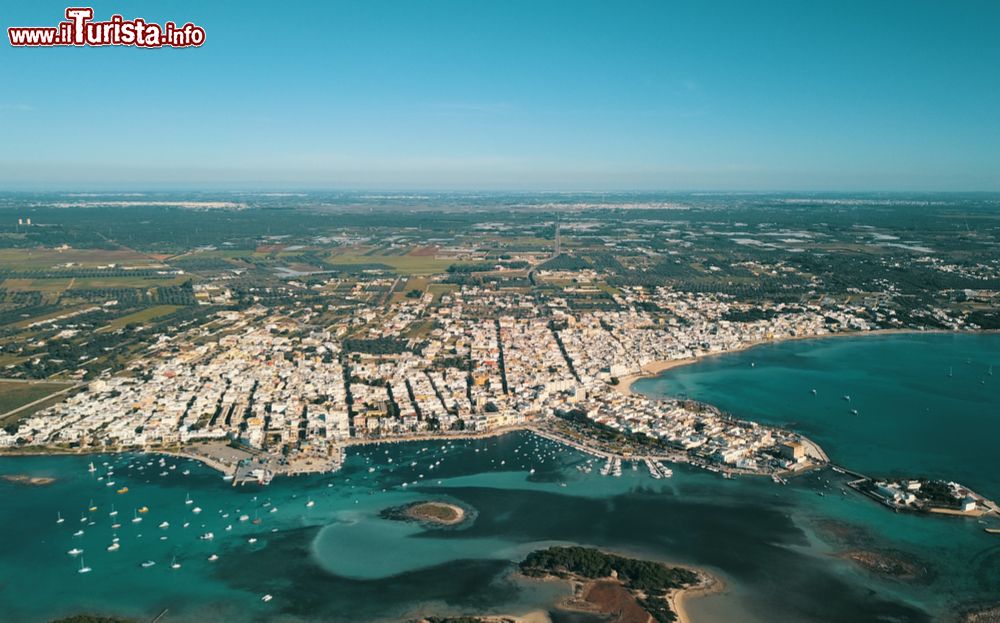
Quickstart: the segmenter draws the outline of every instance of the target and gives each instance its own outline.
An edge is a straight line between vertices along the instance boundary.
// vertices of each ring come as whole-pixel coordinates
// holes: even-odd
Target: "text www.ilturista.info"
[[[127,20],[116,14],[107,21],[93,22],[94,10],[88,7],[72,7],[65,10],[66,20],[53,27],[8,27],[8,34],[11,45],[21,47],[74,46],[133,46],[150,48],[169,47],[199,47],[205,42],[206,35],[204,29],[189,22],[180,27],[169,21],[163,24],[149,23],[141,18]]]

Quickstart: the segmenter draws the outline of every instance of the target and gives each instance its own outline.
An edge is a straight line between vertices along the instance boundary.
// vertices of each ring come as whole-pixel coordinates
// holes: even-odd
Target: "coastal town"
[[[467,286],[432,305],[429,295],[391,306],[384,321],[373,312],[357,314],[349,324],[308,328],[309,319],[270,314],[264,309],[219,312],[218,324],[160,340],[121,374],[95,379],[81,392],[26,419],[14,433],[0,433],[0,445],[94,451],[179,449],[198,441],[223,440],[251,452],[270,475],[336,470],[345,444],[392,439],[479,435],[527,427],[608,459],[650,459],[650,472],[661,475],[655,461],[688,462],[728,474],[786,475],[825,464],[823,451],[797,433],[731,418],[708,406],[677,399],[656,400],[629,393],[627,383],[659,365],[740,349],[762,342],[868,329],[866,322],[848,309],[834,314],[806,308],[747,323],[719,320],[736,304],[718,296],[689,296],[663,288],[650,295],[658,306],[673,312],[669,322],[633,307],[628,311],[573,314],[559,298],[540,303],[528,294],[502,294]],[[434,326],[424,337],[406,338],[400,333],[415,319]],[[642,303],[649,296],[627,291],[621,304]],[[353,326],[362,324],[364,339],[343,339]],[[599,435],[575,434],[581,430],[600,431]]]

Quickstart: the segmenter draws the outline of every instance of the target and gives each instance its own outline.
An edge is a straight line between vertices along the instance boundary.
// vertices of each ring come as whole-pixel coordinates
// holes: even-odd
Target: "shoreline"
[[[687,609],[687,602],[712,595],[723,593],[727,587],[724,581],[718,576],[703,568],[685,564],[671,563],[656,559],[655,562],[670,567],[686,569],[696,574],[699,579],[698,583],[688,587],[673,589],[667,592],[664,596],[676,618],[676,623],[702,623],[693,619]],[[586,601],[586,596],[593,587],[602,582],[613,582],[618,584],[631,595],[631,591],[617,580],[610,577],[602,578],[587,578],[574,575],[563,577],[556,575],[547,575],[543,577],[534,577],[515,571],[516,575],[523,581],[552,582],[564,584],[570,589],[571,594],[558,599],[552,606],[557,609],[569,612],[575,612],[592,614],[596,612],[604,614],[594,603]],[[480,615],[488,620],[499,615]],[[614,554],[602,549],[603,553]],[[579,592],[575,589],[578,584],[580,588]],[[512,619],[519,620],[515,615]]]
[[[697,567],[687,567],[698,574],[704,580],[701,584],[688,588],[671,591],[667,598],[668,603],[677,617],[677,623],[695,623],[687,609],[687,601],[697,599],[724,592],[726,588],[725,582],[717,576]]]
[[[760,346],[776,345],[787,342],[811,340],[825,340],[829,338],[859,337],[893,335],[913,335],[946,334],[960,335],[993,334],[1000,332],[995,330],[959,331],[943,329],[878,329],[867,331],[845,331],[805,336],[791,336],[749,343],[738,348],[702,354],[697,356],[678,359],[656,360],[641,366],[639,373],[624,376],[620,378],[618,384],[612,387],[626,395],[635,394],[631,386],[640,379],[655,378],[667,370],[693,364],[710,358],[744,352]]]
[[[850,331],[804,336],[790,336],[750,343],[736,349],[715,352],[687,358],[654,361],[642,366],[641,373],[621,377],[618,384],[610,387],[626,395],[635,394],[631,386],[640,379],[654,378],[668,370],[696,363],[708,358],[743,352],[761,346],[773,345],[786,342],[850,337],[861,338],[870,336],[943,334],[960,335],[978,335],[998,334],[1000,330],[955,331],[944,329],[879,329],[868,331]],[[130,452],[146,454],[158,454],[195,460],[225,475],[235,472],[236,466],[189,450],[200,442],[196,442],[186,447],[156,448],[88,448],[72,449],[40,447],[36,449],[0,448],[0,458],[26,456],[81,456],[99,454],[122,454]],[[386,438],[350,438],[342,442],[341,449],[387,443],[412,443],[424,441],[440,441],[486,439],[522,431],[536,433],[535,421],[509,425],[488,431],[418,434]],[[829,459],[821,447],[803,436],[819,457],[829,463]],[[274,474],[291,476],[312,473],[318,474],[327,473],[332,470],[317,470]]]

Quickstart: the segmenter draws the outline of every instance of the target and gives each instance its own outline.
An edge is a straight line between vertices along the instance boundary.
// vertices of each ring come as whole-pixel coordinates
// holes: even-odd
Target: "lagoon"
[[[4,621],[42,621],[77,612],[115,614],[147,621],[166,609],[165,621],[392,621],[428,614],[522,613],[549,609],[568,587],[523,580],[513,574],[514,563],[533,549],[556,543],[578,543],[643,557],[704,567],[727,583],[725,593],[687,601],[694,623],[729,621],[930,621],[1000,595],[1000,538],[986,534],[975,520],[894,514],[864,498],[844,491],[842,478],[828,470],[792,480],[786,487],[756,477],[730,480],[679,465],[669,480],[653,480],[641,466],[616,478],[578,471],[588,457],[523,432],[497,438],[352,447],[341,472],[275,480],[269,487],[232,487],[215,472],[188,460],[140,455],[0,458],[0,473],[53,477],[52,485],[32,486],[0,481],[0,522],[6,543],[0,555],[0,608]],[[998,378],[986,374],[1000,347],[997,335],[897,335],[791,342],[713,358],[635,383],[634,389],[651,393],[685,393],[744,417],[793,426],[823,445],[833,461],[861,471],[926,474],[958,479],[992,497],[1000,497],[995,474],[986,472],[997,435]],[[382,519],[381,510],[425,499],[444,500],[472,510],[470,521],[451,528]],[[901,581],[874,575],[840,555],[858,550],[896,553],[927,569],[918,581]],[[77,574],[78,561],[66,552],[80,546],[91,573]],[[150,508],[138,525],[129,520],[141,505]],[[848,392],[860,415],[852,417],[842,396]],[[122,543],[118,552],[105,550],[116,532]],[[121,528],[112,530],[111,505],[119,512]],[[212,542],[198,539],[206,530],[215,533]],[[106,487],[109,467],[117,484]]]

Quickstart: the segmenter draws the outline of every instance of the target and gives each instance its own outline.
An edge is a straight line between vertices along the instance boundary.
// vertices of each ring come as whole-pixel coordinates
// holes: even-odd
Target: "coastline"
[[[703,580],[701,584],[688,588],[671,591],[667,598],[671,608],[677,616],[677,623],[695,623],[687,609],[687,601],[725,592],[726,587],[724,580],[700,568],[692,567],[686,567],[699,574]]]
[[[626,395],[633,394],[632,385],[640,379],[653,378],[670,369],[693,364],[709,358],[743,352],[761,346],[774,345],[787,342],[810,340],[825,340],[829,338],[860,337],[887,335],[903,335],[952,334],[956,335],[971,334],[989,334],[998,332],[991,330],[965,331],[955,331],[943,329],[931,329],[927,330],[911,329],[878,329],[867,331],[845,331],[814,335],[790,336],[748,343],[738,348],[714,352],[686,358],[653,361],[642,366],[640,373],[628,375],[620,378],[618,384],[612,387]]]
[[[869,331],[846,331],[815,335],[789,336],[749,343],[739,348],[709,353],[687,358],[653,361],[642,366],[640,373],[621,377],[617,385],[612,386],[615,390],[627,395],[634,394],[632,386],[638,379],[653,378],[668,370],[696,363],[708,358],[738,353],[762,346],[805,340],[824,340],[830,338],[859,337],[892,335],[963,334],[996,334],[998,330],[957,331],[943,329],[877,329]],[[199,442],[184,447],[156,448],[83,448],[77,449],[34,447],[30,448],[0,448],[0,457],[117,454],[132,452],[150,454],[159,454],[195,460],[225,475],[235,472],[236,466],[211,456],[193,451]],[[529,421],[486,431],[443,433],[439,432],[384,438],[352,438],[344,440],[341,445],[342,450],[351,447],[395,443],[481,439],[496,437],[519,431],[535,432],[535,422]],[[829,463],[829,459],[820,446],[803,437],[813,450],[813,455]],[[307,473],[324,473],[329,470],[304,470],[275,475],[297,475]],[[241,450],[250,456],[254,454]]]
[[[726,588],[725,582],[719,577],[702,568],[684,564],[669,563],[657,560],[659,564],[689,570],[698,576],[699,582],[691,586],[671,590],[664,596],[670,608],[676,616],[676,623],[707,623],[693,619],[687,608],[690,601],[724,592]],[[592,614],[596,612],[606,614],[595,604],[586,599],[589,591],[601,582],[614,582],[627,591],[628,589],[617,580],[610,578],[585,578],[572,575],[568,577],[560,577],[556,575],[549,575],[542,577],[531,577],[518,572],[518,576],[523,580],[530,581],[563,583],[568,586],[573,593],[560,599],[554,604],[555,608],[569,612],[576,612]],[[488,620],[501,615],[485,615],[481,618]],[[521,619],[517,616],[504,615],[520,623]]]

